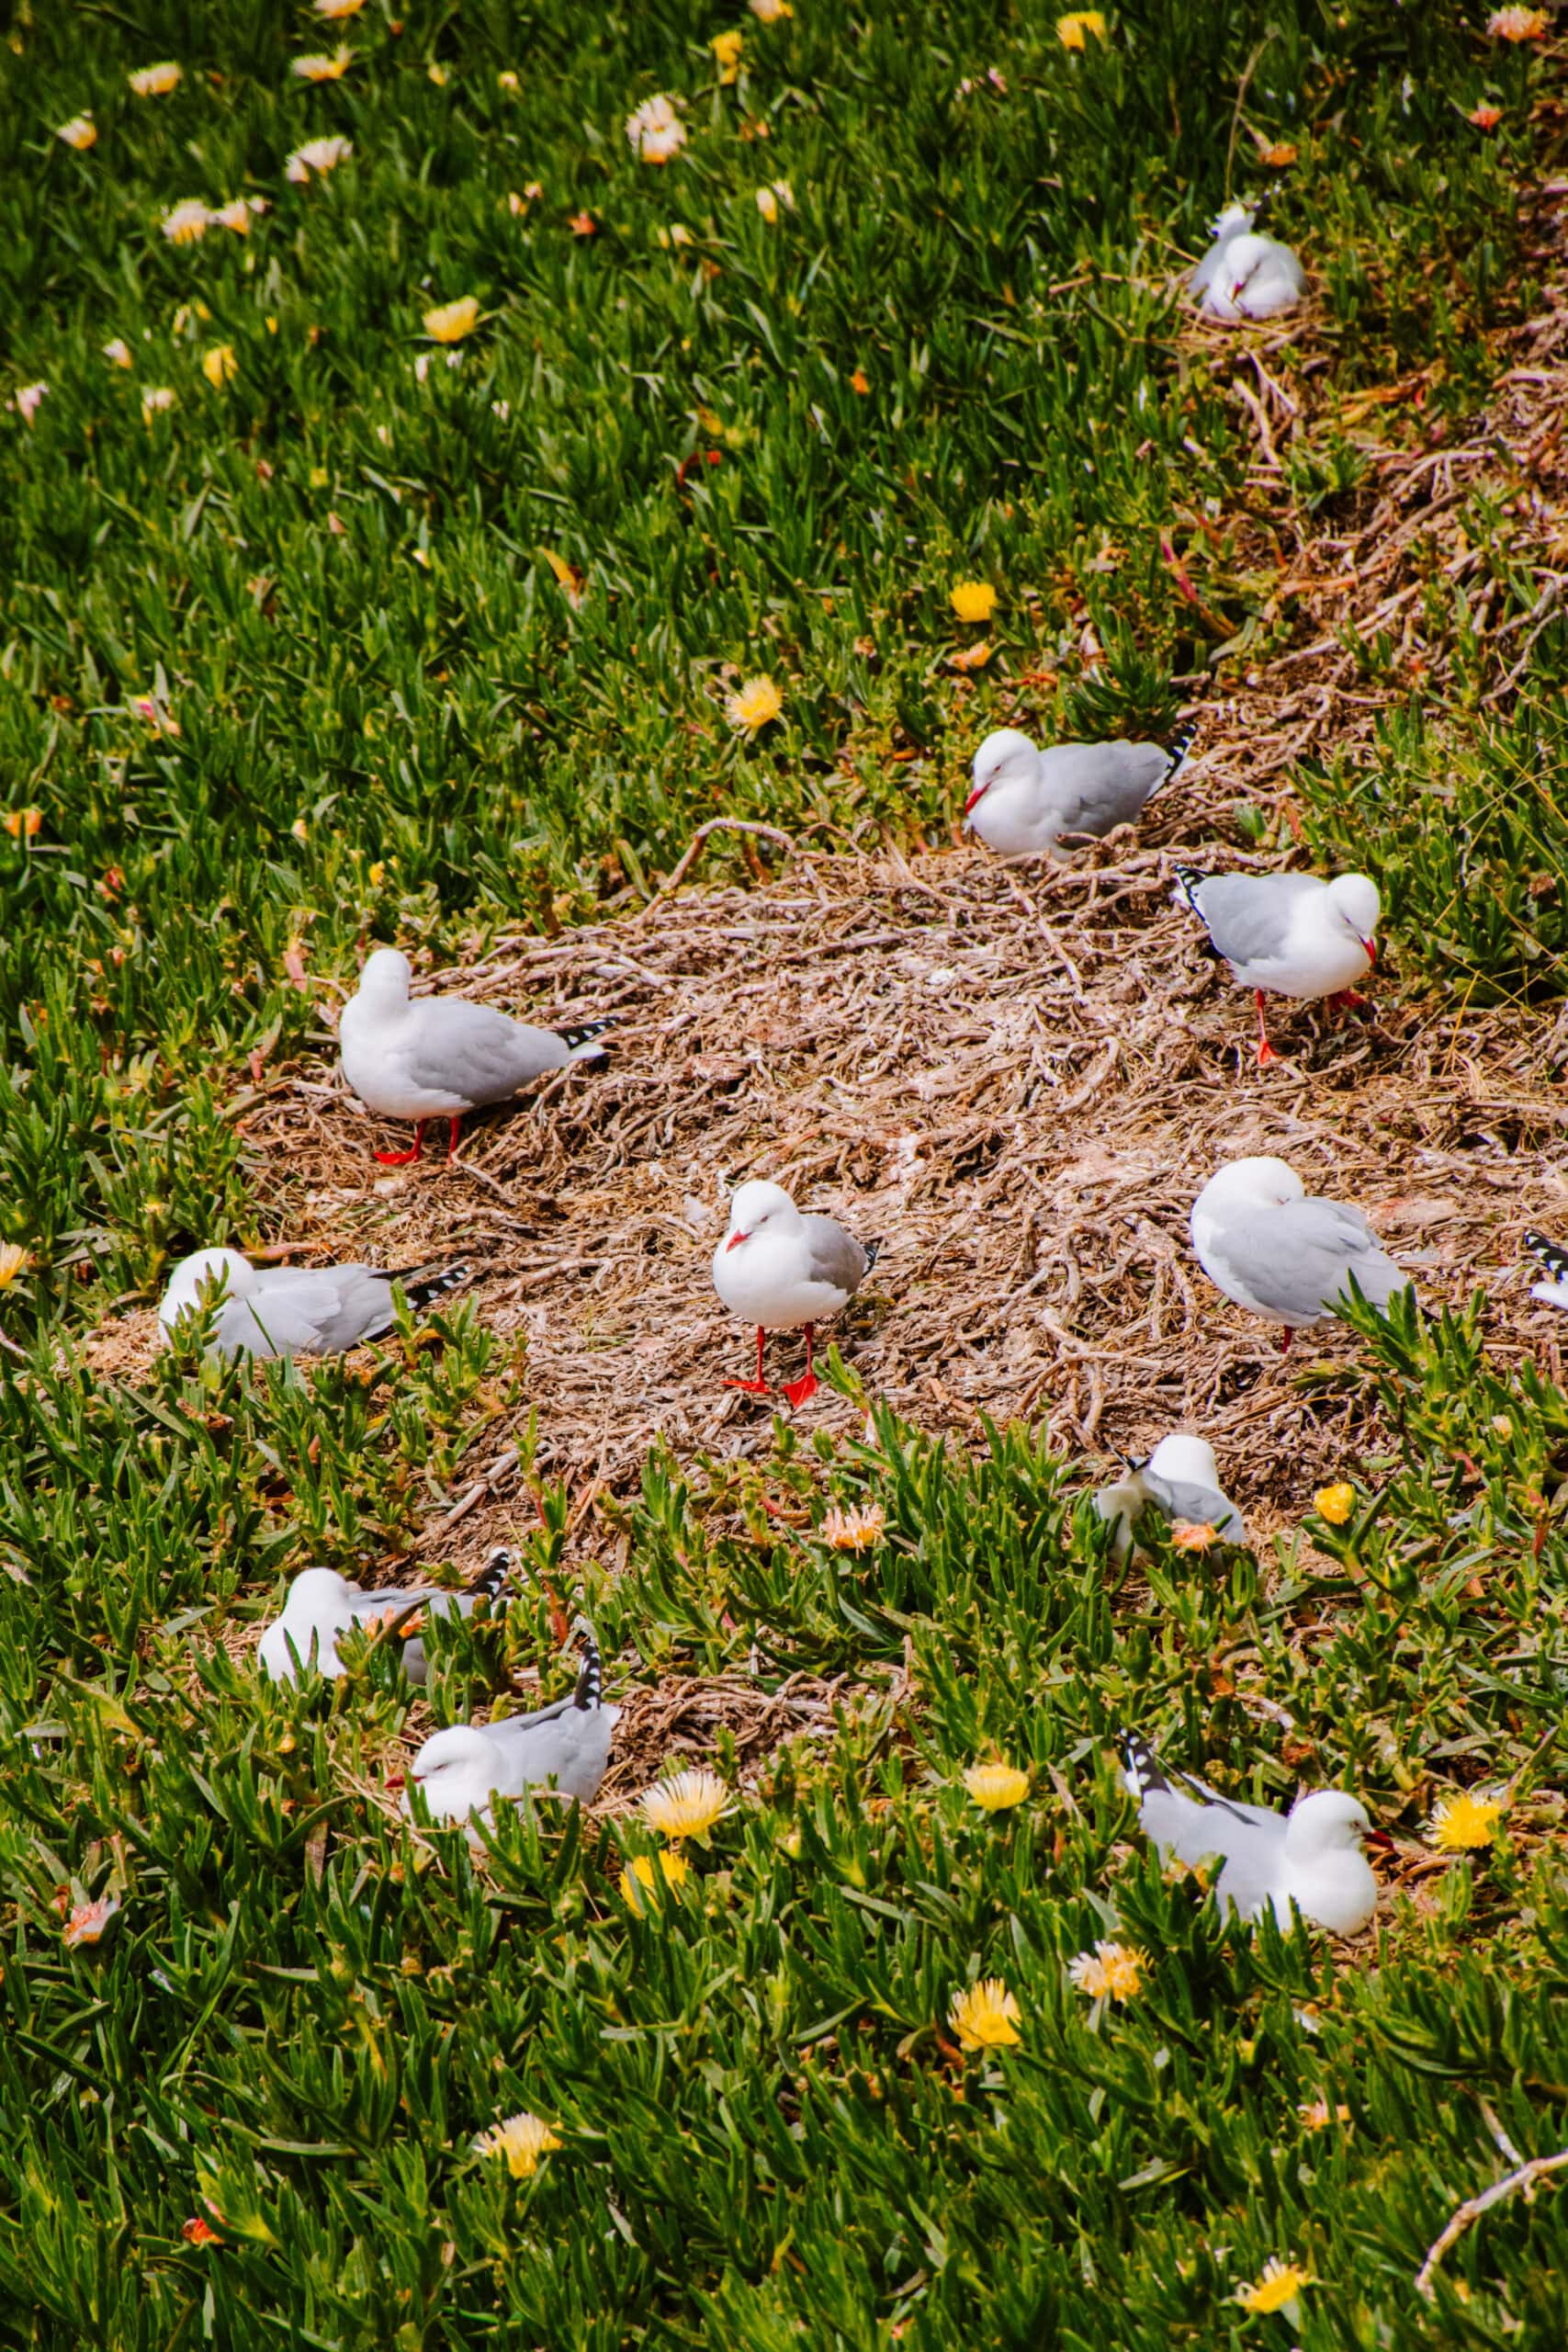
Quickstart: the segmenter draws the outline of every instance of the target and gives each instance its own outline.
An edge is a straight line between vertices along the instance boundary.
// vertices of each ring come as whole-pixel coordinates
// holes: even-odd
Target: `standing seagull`
[[[319,1567],[304,1570],[293,1579],[281,1615],[263,1632],[257,1659],[270,1679],[293,1681],[311,1667],[325,1679],[337,1679],[345,1671],[336,1644],[350,1630],[388,1621],[389,1635],[400,1641],[402,1668],[411,1680],[423,1685],[428,1678],[428,1658],[418,1631],[426,1614],[471,1616],[479,1600],[494,1600],[505,1586],[513,1563],[513,1554],[504,1547],[495,1550],[481,1571],[457,1594],[438,1587],[368,1589],[353,1584],[333,1570]]]
[[[1123,1739],[1123,1784],[1139,1802],[1141,1827],[1158,1848],[1191,1866],[1218,1854],[1224,1861],[1214,1891],[1221,1905],[1252,1920],[1269,1907],[1282,1929],[1290,1930],[1293,1908],[1334,1935],[1349,1936],[1364,1928],[1375,1914],[1378,1887],[1362,1846],[1393,1851],[1388,1833],[1372,1827],[1363,1805],[1348,1792],[1329,1790],[1300,1797],[1289,1815],[1225,1797],[1187,1774],[1164,1771],[1146,1742],[1134,1734]]]
[[[1203,876],[1193,868],[1178,865],[1179,887],[1172,903],[1186,906],[1201,919],[1216,953],[1227,961],[1237,982],[1254,989],[1258,1023],[1258,1061],[1260,1067],[1277,1058],[1264,1026],[1264,1000],[1270,991],[1307,1001],[1326,997],[1332,1005],[1359,1006],[1365,1002],[1353,985],[1371,969],[1378,955],[1375,935],[1381,907],[1377,887],[1359,874],[1342,875],[1326,883],[1315,876],[1295,874]]]
[[[181,1323],[216,1298],[219,1309],[207,1352],[223,1359],[244,1353],[268,1360],[301,1353],[340,1354],[394,1328],[396,1317],[391,1285],[400,1283],[411,1308],[421,1309],[467,1279],[469,1270],[463,1263],[433,1272],[418,1266],[383,1272],[357,1262],[320,1268],[256,1269],[235,1250],[214,1248],[192,1254],[176,1265],[157,1311],[164,1336],[174,1338]]]
[[[1100,1517],[1113,1525],[1112,1558],[1120,1564],[1133,1548],[1134,1524],[1142,1510],[1152,1506],[1170,1524],[1213,1528],[1223,1541],[1245,1545],[1248,1538],[1239,1511],[1220,1488],[1214,1453],[1205,1439],[1179,1431],[1165,1437],[1145,1461],[1129,1463],[1127,1476],[1095,1494],[1095,1508]]]
[[[819,1386],[812,1368],[815,1322],[843,1308],[875,1262],[882,1244],[876,1240],[863,1246],[832,1217],[801,1214],[783,1187],[756,1180],[740,1185],[731,1199],[729,1228],[713,1258],[713,1279],[720,1298],[732,1313],[757,1325],[757,1377],[727,1381],[726,1385],[755,1396],[770,1393],[762,1374],[765,1332],[805,1328],[807,1369],[800,1382],[783,1385],[781,1393],[794,1408],[803,1406]]]
[[[1243,318],[1266,319],[1294,307],[1305,295],[1305,276],[1296,254],[1284,243],[1258,232],[1256,225],[1263,211],[1262,202],[1252,208],[1235,203],[1225,208],[1213,225],[1213,243],[1189,277],[1189,288],[1210,315],[1234,322]]]
[[[1289,1165],[1275,1157],[1255,1157],[1232,1161],[1210,1179],[1195,1200],[1190,1216],[1193,1251],[1212,1281],[1231,1300],[1283,1329],[1281,1352],[1288,1349],[1292,1332],[1327,1317],[1348,1302],[1352,1276],[1365,1298],[1381,1311],[1409,1281],[1381,1246],[1359,1210],[1306,1193],[1301,1179]]]
[[[457,997],[409,999],[412,966],[400,950],[377,949],[363,967],[357,992],[344,1008],[340,1027],[342,1064],[349,1086],[378,1116],[415,1122],[414,1143],[407,1152],[374,1154],[384,1166],[405,1165],[420,1157],[424,1128],[433,1117],[449,1121],[448,1160],[456,1152],[462,1116],[477,1108],[509,1100],[543,1073],[602,1056],[604,1049],[594,1042],[614,1023],[604,1020],[555,1033],[517,1022],[501,1012]]]
[[[1164,743],[1120,740],[1099,743],[1063,743],[1041,751],[1022,732],[1010,728],[994,731],[981,741],[973,762],[973,788],[964,806],[964,824],[1000,855],[1015,858],[1055,854],[1058,837],[1065,833],[1102,837],[1119,825],[1134,821],[1154,794],[1178,774],[1197,734],[1196,723],[1190,721]]]
[[[607,1769],[613,1732],[622,1710],[603,1702],[601,1657],[592,1628],[580,1619],[577,1629],[583,1657],[574,1694],[541,1710],[492,1720],[487,1728],[471,1724],[445,1729],[427,1739],[413,1758],[407,1775],[422,1794],[434,1821],[466,1821],[474,1815],[490,1826],[495,1797],[518,1798],[526,1787],[588,1803],[595,1796]]]

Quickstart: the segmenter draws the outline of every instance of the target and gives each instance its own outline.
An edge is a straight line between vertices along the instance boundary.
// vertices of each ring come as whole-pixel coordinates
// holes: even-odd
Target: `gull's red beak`
[[[965,800],[964,813],[966,817],[989,787],[988,783],[976,786]]]
[[[401,1790],[405,1785],[405,1775],[400,1774],[388,1776],[384,1783],[385,1788],[389,1791]]]
[[[744,1232],[732,1234],[728,1238],[726,1245],[727,1253],[749,1239],[750,1236]]]
[[[1376,938],[1371,938],[1362,941],[1369,957],[1370,967],[1375,967],[1378,951]]]
[[[1393,1855],[1396,1851],[1395,1842],[1388,1831],[1380,1827],[1367,1830],[1363,1842],[1365,1846],[1382,1854]]]

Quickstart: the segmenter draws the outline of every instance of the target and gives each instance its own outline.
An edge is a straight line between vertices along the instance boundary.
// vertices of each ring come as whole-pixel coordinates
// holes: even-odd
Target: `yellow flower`
[[[237,375],[237,362],[232,346],[225,344],[209,347],[203,356],[201,363],[203,375],[214,389],[220,389]]]
[[[1294,2262],[1281,2262],[1272,2256],[1265,2265],[1260,2280],[1237,2289],[1235,2300],[1247,2312],[1253,2313],[1270,2313],[1280,2311],[1294,2301],[1303,2287],[1312,2282],[1311,2275]]]
[[[748,0],[750,12],[761,24],[769,25],[792,17],[795,12],[789,0]]]
[[[1301,2104],[1298,2109],[1298,2115],[1303,2130],[1314,2132],[1327,2128],[1332,2120],[1345,2125],[1350,2121],[1351,2110],[1348,2105],[1338,2104],[1331,2110],[1328,2102],[1322,2098],[1313,2102]]]
[[[58,128],[54,135],[66,145],[78,152],[85,152],[94,146],[99,134],[90,114],[85,113],[76,116]]]
[[[178,86],[183,77],[183,68],[176,62],[164,62],[135,72],[129,76],[130,86],[133,94],[141,97],[171,94]]]
[[[1086,36],[1092,34],[1102,42],[1107,39],[1106,20],[1100,11],[1092,10],[1067,14],[1057,19],[1056,29],[1061,44],[1071,51],[1083,51],[1086,46]]]
[[[1428,1827],[1428,1842],[1443,1852],[1460,1852],[1476,1849],[1493,1844],[1506,1809],[1503,1799],[1461,1791],[1442,1798],[1435,1806]]]
[[[484,2157],[503,2156],[511,2176],[521,2180],[531,2177],[537,2169],[541,2157],[563,2144],[551,2125],[526,2110],[504,2120],[477,2135],[472,2143],[474,2154]]]
[[[123,338],[116,337],[102,347],[102,355],[115,366],[128,370],[133,364],[132,354]]]
[[[27,1268],[29,1262],[29,1253],[17,1243],[0,1244],[0,1291],[6,1289]]]
[[[626,119],[624,130],[636,157],[647,163],[662,164],[681,151],[687,142],[687,131],[679,118],[674,100],[661,93],[647,98]]]
[[[285,173],[287,180],[296,184],[307,183],[312,174],[321,175],[332,170],[353,154],[352,142],[339,135],[331,135],[306,142],[292,152],[286,161]]]
[[[366,0],[313,0],[314,12],[321,17],[330,20],[344,19],[353,16],[364,6]]]
[[[822,1539],[833,1549],[858,1552],[870,1548],[880,1539],[886,1526],[886,1512],[882,1506],[874,1503],[863,1510],[829,1510],[819,1529]]]
[[[210,217],[206,204],[197,199],[185,199],[165,212],[160,222],[161,232],[171,243],[181,245],[200,240],[205,234]]]
[[[13,839],[34,839],[41,829],[42,811],[35,807],[8,811],[4,820],[4,830]]]
[[[341,44],[332,55],[312,54],[298,58],[292,62],[291,70],[293,76],[314,83],[341,80],[354,61],[354,54],[346,44]]]
[[[657,1782],[643,1794],[642,1810],[649,1826],[672,1843],[692,1836],[702,1840],[728,1808],[728,1791],[719,1776],[704,1769],[687,1770]]]
[[[498,73],[497,79],[499,87],[510,95],[516,95],[520,86],[519,77],[516,72],[509,70],[503,70]]]
[[[1495,12],[1489,19],[1485,29],[1489,35],[1517,43],[1544,38],[1549,30],[1549,18],[1546,9],[1511,6]]]
[[[689,248],[693,243],[692,233],[682,223],[675,222],[667,227],[660,227],[656,232],[658,244],[664,250]]]
[[[1354,1487],[1348,1483],[1337,1483],[1317,1490],[1314,1498],[1314,1505],[1319,1515],[1331,1525],[1339,1526],[1348,1522],[1354,1510],[1356,1498]]]
[[[955,1994],[949,2009],[949,2019],[964,2050],[971,2052],[1017,2046],[1022,2041],[1018,2027],[1021,2013],[1015,1997],[1001,1979],[986,1979]]]
[[[1141,1952],[1113,1941],[1099,1940],[1093,1952],[1079,1953],[1069,1963],[1068,1975],[1075,1987],[1096,2000],[1106,1997],[1123,2004],[1142,1991],[1145,1957]]]
[[[973,1801],[987,1813],[1010,1809],[1023,1802],[1029,1792],[1029,1778],[1025,1772],[1003,1761],[973,1764],[963,1775],[964,1784]]]
[[[427,75],[430,81],[438,87],[445,86],[448,79],[447,70],[437,62],[432,62],[427,69]]]
[[[247,235],[253,214],[268,209],[265,199],[237,198],[212,210],[209,216],[209,224],[223,227],[239,235]]]
[[[479,303],[469,295],[426,311],[422,319],[425,333],[437,343],[448,345],[460,341],[472,332],[479,318]]]
[[[379,888],[385,881],[387,869],[384,861],[378,860],[372,862],[367,870],[367,879],[371,888]]]
[[[781,207],[792,210],[795,205],[791,182],[781,178],[757,189],[755,198],[758,209],[764,220],[771,224],[777,221]]]
[[[660,1873],[668,1889],[678,1889],[690,1875],[689,1864],[678,1851],[663,1850],[656,1857],[642,1855],[634,1857],[627,1869],[622,1871],[619,1883],[622,1898],[637,1916],[645,1916],[644,1892],[651,1892]]]
[[[747,680],[726,698],[725,715],[732,729],[753,735],[780,716],[782,709],[782,695],[771,677],[760,675]]]
[[[110,1920],[121,1906],[120,1898],[110,1893],[94,1902],[76,1906],[63,1927],[62,1937],[66,1947],[72,1949],[100,1940]]]
[[[309,828],[308,821],[304,816],[300,815],[294,820],[289,829],[291,835],[303,844],[309,839]]]
[[[979,581],[970,581],[958,583],[951,592],[950,601],[953,611],[959,620],[967,623],[986,623],[992,616],[997,602],[997,591],[990,582]]]
[[[710,44],[718,70],[718,83],[725,86],[735,85],[739,77],[745,37],[739,29],[728,29],[714,36]]]
[[[165,387],[145,387],[141,395],[141,405],[144,421],[150,423],[154,414],[171,409],[175,403],[176,397],[172,389]]]

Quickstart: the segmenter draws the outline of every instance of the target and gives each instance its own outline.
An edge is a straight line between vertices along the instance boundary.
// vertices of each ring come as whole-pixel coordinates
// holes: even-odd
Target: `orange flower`
[[[1467,119],[1472,125],[1488,132],[1495,128],[1502,119],[1503,110],[1495,106],[1484,103],[1477,105],[1469,114]]]
[[[121,1906],[120,1898],[110,1893],[93,1902],[78,1905],[73,1910],[62,1929],[62,1939],[68,1949],[99,1942],[109,1922]]]

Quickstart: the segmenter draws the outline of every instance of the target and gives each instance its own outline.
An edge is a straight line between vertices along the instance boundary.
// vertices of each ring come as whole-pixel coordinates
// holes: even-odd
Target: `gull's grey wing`
[[[1215,1526],[1224,1539],[1242,1544],[1247,1541],[1245,1526],[1234,1505],[1217,1489],[1165,1479],[1145,1470],[1142,1479],[1149,1498],[1170,1521]]]
[[[837,1221],[823,1215],[807,1215],[802,1220],[807,1238],[811,1280],[831,1285],[846,1295],[854,1293],[873,1262],[872,1254]]]
[[[1172,764],[1169,753],[1160,744],[1117,741],[1096,744],[1066,744],[1048,749],[1041,754],[1041,777],[1060,817],[1062,831],[1102,837],[1120,824],[1134,820]]]
[[[1174,1788],[1147,1790],[1142,1800],[1139,1815],[1145,1831],[1157,1846],[1194,1867],[1210,1856],[1221,1856],[1224,1865],[1215,1889],[1218,1899],[1248,1917],[1266,1902],[1277,1877],[1283,1851],[1286,1824],[1282,1818],[1261,1808],[1236,1805],[1224,1799],[1200,1804]]]
[[[1272,875],[1224,875],[1206,877],[1192,888],[1197,910],[1217,951],[1236,966],[1277,961],[1300,901],[1325,888],[1315,876],[1295,874]]]
[[[226,1298],[220,1308],[211,1345],[224,1357],[244,1352],[266,1360],[320,1349],[320,1317],[332,1299],[314,1287],[316,1278],[307,1273],[261,1273],[255,1294],[241,1298]]]
[[[411,1006],[408,1028],[400,1042],[401,1064],[411,1082],[423,1089],[458,1094],[477,1106],[505,1100],[547,1071],[567,1066],[571,1053],[565,1040],[552,1032],[522,1023],[494,1009],[455,999],[420,999]]]
[[[613,1729],[620,1710],[601,1705],[582,1707],[573,1695],[529,1714],[493,1720],[488,1727],[491,1736],[502,1744],[521,1781],[530,1785],[544,1785],[553,1780],[560,1795],[590,1801],[596,1793],[607,1765]]]
[[[1381,1309],[1409,1280],[1382,1250],[1360,1213],[1345,1204],[1310,1196],[1227,1224],[1214,1251],[1247,1292],[1269,1312],[1288,1320],[1312,1321],[1348,1299],[1348,1277],[1353,1274],[1366,1298]]]
[[[325,1353],[346,1351],[374,1331],[385,1330],[392,1321],[391,1286],[386,1275],[364,1264],[352,1263],[313,1270],[262,1270],[254,1303],[262,1320],[271,1328],[276,1315],[296,1316],[311,1328],[313,1337],[295,1344]]]

